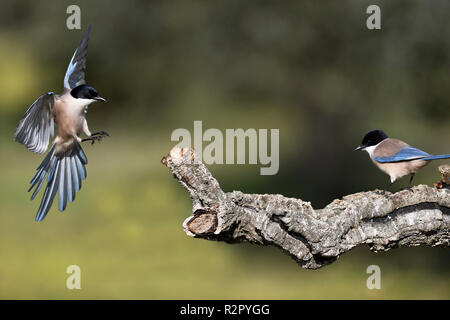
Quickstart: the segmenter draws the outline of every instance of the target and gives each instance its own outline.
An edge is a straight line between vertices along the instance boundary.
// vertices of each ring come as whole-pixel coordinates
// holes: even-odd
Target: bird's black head
[[[95,88],[92,87],[84,84],[78,86],[71,90],[71,94],[74,98],[79,99],[84,99],[102,101],[106,101],[106,100],[98,95],[98,93]]]
[[[369,132],[364,136],[364,137],[361,143],[355,150],[356,151],[361,150],[368,147],[377,145],[379,143],[389,137],[381,130],[374,130]]]

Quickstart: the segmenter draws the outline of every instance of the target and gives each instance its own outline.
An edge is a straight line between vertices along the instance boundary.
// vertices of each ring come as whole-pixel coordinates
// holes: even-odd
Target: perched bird
[[[363,150],[367,151],[374,164],[382,171],[390,176],[390,182],[388,188],[398,179],[406,175],[410,174],[411,176],[409,181],[408,188],[410,187],[415,174],[418,171],[433,160],[450,158],[450,154],[438,155],[433,155],[411,146],[401,140],[389,138],[382,130],[374,130],[367,133],[364,137],[361,143],[354,151]]]
[[[93,143],[110,134],[102,131],[91,134],[88,128],[86,117],[88,105],[96,101],[105,101],[93,87],[87,85],[84,78],[84,71],[86,67],[86,57],[91,26],[89,26],[83,35],[79,45],[72,56],[64,78],[64,90],[60,95],[50,92],[42,95],[30,106],[20,121],[15,131],[14,140],[24,145],[31,151],[41,154],[45,152],[48,148],[50,138],[54,136],[56,123],[58,129],[58,133],[47,155],[39,166],[35,175],[30,183],[29,192],[35,188],[30,200],[33,200],[41,188],[45,179],[47,184],[35,220],[40,222],[44,219],[52,205],[55,196],[58,191],[58,206],[60,211],[65,210],[67,201],[72,202],[75,198],[75,193],[80,190],[82,180],[86,179],[86,170],[87,158],[79,143],[86,141]],[[89,138],[82,139],[78,136],[82,133],[86,134]]]

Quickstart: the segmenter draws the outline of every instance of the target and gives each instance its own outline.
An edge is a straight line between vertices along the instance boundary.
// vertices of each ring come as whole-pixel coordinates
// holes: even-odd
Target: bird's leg
[[[412,183],[415,173],[411,173],[411,176],[409,182],[407,186],[401,189],[401,191],[406,191],[404,190],[413,191],[412,188]]]
[[[407,187],[406,187],[401,190],[407,190],[412,191],[412,182],[415,175],[415,173],[411,173],[411,176],[408,184]]]
[[[92,135],[88,127],[87,121],[86,118],[83,118],[82,129],[85,134],[89,137]]]
[[[110,137],[109,133],[108,133],[105,131],[101,131],[93,133],[92,132],[91,136],[98,136],[96,135],[106,136]]]
[[[385,191],[389,191],[389,190],[393,184],[395,182],[390,181],[388,185],[385,187]]]
[[[101,132],[98,132],[91,134],[88,138],[82,139],[82,142],[91,141],[91,144],[93,144],[97,141],[99,142],[106,136],[110,136],[107,132],[103,131],[99,131]]]
[[[415,175],[415,173],[411,173],[411,176],[408,184],[408,188],[409,190],[412,186],[412,182]]]
[[[87,138],[82,139],[82,142],[91,141],[91,144],[94,144],[96,140],[100,142],[103,138],[103,136],[92,136]]]
[[[83,122],[83,132],[89,137],[84,139],[83,138],[82,142],[88,141],[92,141],[91,144],[94,144],[96,140],[100,142],[105,136],[110,136],[107,132],[103,131],[95,132],[96,133],[91,133],[88,128],[87,120],[84,117]]]

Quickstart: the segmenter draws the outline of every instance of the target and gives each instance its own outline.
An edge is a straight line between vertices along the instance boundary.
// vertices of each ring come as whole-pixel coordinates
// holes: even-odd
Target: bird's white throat
[[[379,144],[376,145],[367,147],[363,149],[363,150],[367,151],[371,159],[372,158],[374,157],[374,151]]]

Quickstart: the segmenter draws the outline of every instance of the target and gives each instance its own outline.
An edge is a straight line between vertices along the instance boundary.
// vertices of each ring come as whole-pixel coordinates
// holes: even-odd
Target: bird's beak
[[[103,98],[99,96],[98,97],[94,97],[93,99],[99,101],[106,102],[106,99]]]
[[[354,149],[354,151],[358,151],[363,149],[366,147],[364,145],[360,145]]]

